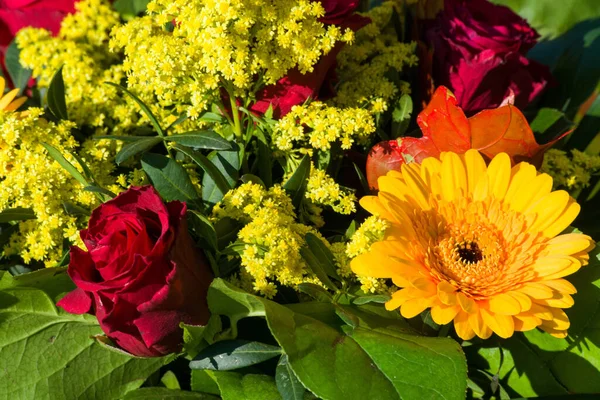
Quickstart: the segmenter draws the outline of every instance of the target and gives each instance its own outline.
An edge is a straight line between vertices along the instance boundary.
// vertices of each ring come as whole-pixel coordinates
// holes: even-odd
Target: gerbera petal
[[[410,195],[423,210],[427,210],[431,209],[429,201],[430,192],[426,185],[421,178],[420,173],[420,169],[416,169],[412,163],[408,165],[402,165],[401,171],[403,175],[405,181],[410,191],[411,195]]]
[[[457,290],[455,287],[446,281],[442,281],[438,283],[437,288],[438,297],[443,304],[448,305],[453,305],[457,304],[456,292]]]
[[[510,205],[511,209],[517,212],[522,212],[536,202],[541,198],[551,192],[553,181],[549,175],[545,174],[540,174],[527,185],[522,186],[522,191],[511,201]]]
[[[453,201],[458,194],[466,194],[467,186],[467,178],[464,166],[458,155],[454,153],[445,153],[445,157],[442,161],[441,176],[443,198],[448,201]]]
[[[514,327],[515,331],[519,331],[523,332],[528,331],[535,328],[541,324],[542,320],[534,315],[524,314],[514,315]]]
[[[460,307],[456,306],[457,305],[452,306],[448,306],[443,304],[438,304],[431,307],[431,315],[434,322],[440,325],[444,325],[448,323],[454,319],[459,311],[460,311]]]
[[[562,214],[555,220],[551,223],[539,229],[541,229],[546,237],[553,237],[559,234],[565,230],[575,219],[579,214],[581,207],[575,200],[571,198],[566,208]]]
[[[458,303],[465,312],[470,313],[476,312],[478,308],[476,302],[472,299],[468,297],[464,294],[459,292],[456,296]]]
[[[564,279],[555,279],[557,280],[552,280],[544,281],[544,284],[557,291],[560,292],[568,294],[573,294],[577,293],[577,291],[574,285],[570,282]]]
[[[421,165],[421,169],[420,174],[421,178],[425,184],[429,187],[432,194],[437,197],[442,195],[442,188],[440,176],[441,172],[441,162],[437,158],[433,157],[429,157],[424,160]]]
[[[393,293],[391,299],[385,303],[385,308],[389,311],[394,310],[398,308],[405,302],[413,298],[414,292],[410,290],[406,289],[402,289]]]
[[[415,298],[408,300],[402,304],[400,309],[401,315],[405,318],[409,319],[414,317],[418,315],[426,309],[433,303],[436,298],[434,295],[430,297],[423,297]]]
[[[379,197],[375,196],[363,196],[359,202],[361,206],[370,213],[383,219],[394,222],[398,222],[389,212],[383,205]]]
[[[508,315],[515,315],[521,312],[521,306],[519,301],[515,298],[507,294],[499,294],[494,296],[489,299],[489,307],[490,311],[497,314]]]
[[[517,166],[521,166],[513,176],[505,197],[505,203],[511,204],[515,201],[520,201],[522,192],[528,187],[535,178],[537,176],[537,172],[534,166],[526,163],[522,163]]]
[[[500,153],[493,158],[488,167],[487,173],[489,177],[490,187],[491,194],[499,200],[503,199],[506,194],[510,182],[511,174],[511,166],[510,157],[505,153]]]
[[[534,224],[529,229],[532,231],[541,231],[544,224],[546,224],[549,219],[555,220],[557,216],[561,214],[565,209],[570,199],[569,193],[563,190],[555,191],[548,194],[533,204],[523,212],[526,214],[536,214],[536,219]]]
[[[27,101],[27,97],[20,97],[11,102],[8,106],[6,106],[4,110],[7,111],[15,111]]]
[[[550,307],[555,308],[568,308],[573,306],[574,302],[573,298],[569,294],[557,292],[554,292],[553,298],[538,300],[534,300],[534,302],[541,305]]]
[[[0,110],[4,110],[13,100],[16,96],[18,94],[19,90],[18,88],[12,90],[2,97],[1,98],[2,93],[0,93]]]
[[[513,335],[514,331],[514,321],[512,316],[510,316],[492,313],[482,308],[480,311],[484,322],[499,336],[503,338],[507,338]]]
[[[543,284],[543,283],[533,282],[526,283],[520,288],[515,291],[520,292],[534,299],[540,299],[551,298],[553,295],[553,291],[546,285]]]
[[[474,331],[470,325],[469,320],[469,314],[461,311],[457,315],[454,320],[454,324],[455,330],[457,334],[460,338],[464,340],[468,340],[472,339],[475,335]]]
[[[537,260],[533,266],[533,268],[538,277],[543,277],[549,280],[563,277],[571,274],[580,269],[581,263],[573,257],[567,256],[550,256],[546,257],[543,257]]]
[[[542,320],[551,320],[553,317],[553,315],[549,308],[535,303],[533,303],[531,308],[528,313],[529,314],[537,317],[541,319]]]
[[[411,261],[400,258],[387,256],[387,255],[371,251],[361,254],[351,261],[351,268],[354,273],[360,276],[367,276],[375,278],[390,278],[393,276],[397,276],[410,277],[418,274],[418,266]]]
[[[484,322],[480,312],[477,312],[469,314],[469,323],[471,327],[477,336],[483,339],[487,339],[492,335],[492,331],[488,325]]]
[[[532,302],[531,298],[525,294],[520,292],[514,291],[509,292],[505,293],[518,301],[520,305],[521,309],[521,313],[527,311],[531,308]]]
[[[591,237],[582,234],[574,233],[565,234],[554,237],[547,242],[546,251],[546,255],[572,255],[589,249],[591,243],[593,245]]]
[[[478,151],[472,149],[467,151],[464,155],[463,161],[467,172],[467,177],[468,193],[472,195],[474,192],[476,187],[480,180],[486,176],[487,168],[486,164],[483,158]]]

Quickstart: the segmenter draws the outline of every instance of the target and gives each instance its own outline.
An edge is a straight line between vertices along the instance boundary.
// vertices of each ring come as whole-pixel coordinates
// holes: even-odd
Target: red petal
[[[58,306],[62,308],[66,311],[72,314],[84,314],[90,311],[92,304],[92,300],[89,294],[83,290],[78,288],[66,294],[57,304]]]

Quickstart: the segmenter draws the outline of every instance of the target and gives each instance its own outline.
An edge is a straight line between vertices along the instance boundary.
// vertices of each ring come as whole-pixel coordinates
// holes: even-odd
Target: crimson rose
[[[335,74],[336,58],[343,44],[338,43],[328,54],[324,55],[314,67],[314,71],[304,74],[300,73],[296,68],[292,70],[275,84],[267,86],[257,93],[257,101],[250,109],[255,112],[264,113],[272,105],[274,112],[274,116],[278,118],[288,113],[292,107],[304,103],[308,98],[315,99],[320,97],[321,92],[331,92],[331,88],[323,87],[325,82],[332,80]],[[336,25],[343,29],[349,28],[356,31],[368,24],[371,20],[354,13],[359,4],[359,0],[319,0],[325,10],[325,15],[319,19],[322,23]]]
[[[445,7],[427,33],[428,40],[433,44],[433,76],[436,86],[442,85],[451,89],[457,98],[459,106],[470,114],[486,109],[499,107],[505,100],[514,100],[515,106],[522,109],[542,92],[551,77],[548,68],[525,57],[526,53],[537,43],[538,33],[525,21],[507,7],[494,5],[486,0],[445,0]]]
[[[137,356],[160,356],[179,351],[182,343],[181,322],[197,325],[206,324],[209,317],[206,296],[212,277],[209,267],[202,253],[196,249],[188,232],[185,218],[186,204],[176,201],[164,204],[152,186],[132,188],[95,209],[90,218],[88,229],[82,230],[80,235],[88,251],[72,246],[68,271],[77,288],[66,296],[57,304],[70,313],[81,314],[89,312],[96,315],[103,331],[120,347]]]

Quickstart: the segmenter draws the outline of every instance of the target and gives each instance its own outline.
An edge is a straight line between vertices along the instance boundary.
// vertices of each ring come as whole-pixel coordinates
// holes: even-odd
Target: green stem
[[[236,102],[233,93],[229,93],[230,102],[234,123],[234,132],[236,137],[240,143],[243,143],[243,139],[240,120]]]

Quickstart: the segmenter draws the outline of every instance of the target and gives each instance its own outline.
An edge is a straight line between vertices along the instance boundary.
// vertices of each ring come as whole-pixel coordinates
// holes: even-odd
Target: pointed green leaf
[[[278,347],[258,342],[254,342],[241,340],[224,340],[216,343],[202,350],[189,364],[191,369],[198,369],[219,370],[221,371],[238,369],[263,362],[277,356],[281,355],[281,349]]]
[[[68,120],[68,116],[65,97],[65,88],[62,73],[62,65],[55,73],[52,79],[48,88],[47,96],[47,100],[48,106],[53,115],[58,118],[64,120]]]
[[[163,130],[160,125],[158,121],[152,112],[145,103],[141,101],[138,97],[125,88],[117,84],[110,82],[104,82],[104,83],[114,87],[118,90],[123,92],[126,94],[136,102],[140,108],[149,119],[156,132],[162,137],[165,136]]]
[[[142,156],[141,164],[143,169],[148,176],[153,185],[163,198],[166,201],[178,200],[183,201],[195,201],[198,197],[195,188],[191,181],[189,176],[183,167],[182,167],[173,159],[157,154],[151,153],[147,153]]]
[[[292,175],[285,183],[283,187],[288,193],[292,199],[292,202],[296,208],[300,205],[304,196],[311,168],[310,157],[305,155],[297,168]]]
[[[232,144],[217,133],[209,130],[203,131],[194,131],[168,136],[164,139],[185,146],[196,149],[228,150],[233,148]]]
[[[255,374],[244,374],[228,371],[207,371],[209,375],[213,377],[218,386],[223,400],[282,400],[278,392],[274,381],[271,376]]]
[[[36,218],[35,213],[29,208],[18,207],[16,208],[11,208],[3,210],[0,214],[0,223],[4,223],[14,221],[20,221],[34,219]]]
[[[23,67],[20,62],[20,51],[14,39],[6,49],[5,58],[5,65],[11,80],[14,86],[19,89],[19,94],[21,94],[26,87],[31,77],[32,70]]]
[[[56,148],[46,143],[41,143],[48,152],[49,155],[56,161],[73,177],[85,187],[91,186],[87,180]]]
[[[306,234],[305,239],[308,246],[315,256],[316,256],[325,272],[331,277],[340,280],[337,270],[335,259],[331,251],[320,238],[310,232]]]
[[[275,376],[276,385],[283,400],[303,400],[306,390],[294,373],[289,365],[287,356],[283,355],[280,359],[277,366]]]
[[[115,157],[115,161],[118,165],[122,163],[132,157],[140,153],[146,152],[152,148],[156,145],[162,142],[162,137],[151,137],[149,138],[145,138],[126,144],[119,152]]]
[[[206,157],[202,154],[186,147],[177,145],[173,147],[173,148],[191,158],[197,165],[201,167],[204,171],[212,180],[219,191],[224,194],[232,188],[225,177],[213,163]],[[203,197],[206,201],[204,185],[205,185],[203,180]]]

